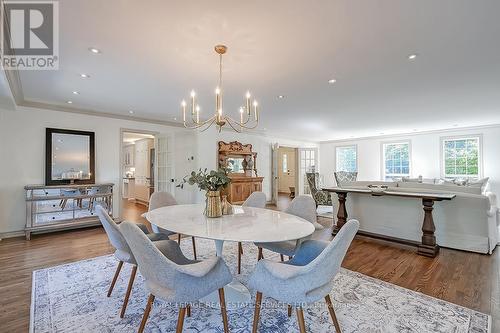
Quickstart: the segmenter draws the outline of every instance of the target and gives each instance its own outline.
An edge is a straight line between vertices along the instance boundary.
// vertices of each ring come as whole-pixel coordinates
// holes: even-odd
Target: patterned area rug
[[[91,259],[35,271],[33,275],[32,306],[30,331],[35,333],[50,332],[136,332],[142,317],[147,298],[142,277],[138,273],[125,317],[120,320],[119,315],[131,268],[125,264],[111,297],[105,297],[117,263],[111,255]],[[331,295],[343,332],[415,332],[472,333],[489,332],[490,316],[347,270],[343,268],[335,279],[335,287]],[[290,319],[287,315],[287,308],[266,297],[263,302],[259,332],[298,332],[294,313]],[[184,321],[184,332],[223,332],[220,311],[201,305],[193,306],[192,315]],[[178,309],[156,299],[145,332],[175,332]],[[244,244],[242,275],[236,275],[237,243],[226,243],[224,247],[224,258],[238,280],[245,284],[255,265],[257,254],[256,248],[250,244]],[[320,302],[305,309],[305,319],[308,332],[335,332],[325,304]],[[252,332],[253,304],[228,312],[231,332]],[[197,252],[201,258],[215,255],[214,244],[210,240],[197,239]],[[186,255],[192,257],[191,238],[184,238],[181,246]],[[265,257],[278,260],[278,256],[265,251]]]

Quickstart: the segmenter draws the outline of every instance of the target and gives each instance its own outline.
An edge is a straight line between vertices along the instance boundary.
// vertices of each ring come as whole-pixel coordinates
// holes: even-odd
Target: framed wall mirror
[[[94,144],[95,136],[94,132],[90,132],[73,130],[46,128],[46,158],[45,181],[46,185],[50,185],[71,184],[75,183],[82,184],[91,184],[95,183],[95,149]]]

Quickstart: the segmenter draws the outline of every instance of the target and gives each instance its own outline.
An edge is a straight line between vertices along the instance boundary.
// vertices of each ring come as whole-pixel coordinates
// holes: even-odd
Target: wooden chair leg
[[[291,317],[292,315],[292,309],[291,305],[288,305],[288,317]]]
[[[128,285],[127,290],[125,296],[124,302],[122,306],[122,309],[120,314],[120,318],[123,318],[126,310],[131,292],[135,278],[137,270],[137,266],[135,264],[132,268],[132,269]]]
[[[178,239],[178,244],[180,244],[181,240],[181,234],[178,234],[178,238],[177,241]]]
[[[241,243],[238,243],[238,257],[237,270],[237,274],[241,274],[241,258],[242,254],[240,249]]]
[[[219,296],[221,312],[222,317],[223,321],[224,331],[225,333],[229,333],[229,330],[227,313],[225,301],[225,296],[223,287],[218,290],[219,292]]]
[[[263,252],[263,250],[260,246],[258,249],[258,260],[264,259]]]
[[[333,307],[330,295],[328,295],[324,297],[329,311],[335,327],[335,329],[337,333],[341,333],[341,329]]]
[[[138,333],[142,333],[143,332],[148,318],[154,301],[155,297],[154,295],[150,294],[148,298],[147,304],[144,313],[143,318],[140,324],[139,328]]]
[[[256,296],[255,307],[254,316],[252,333],[257,333],[258,326],[259,322],[260,313],[262,300],[262,294],[261,292],[257,292]]]
[[[186,309],[186,313],[187,317],[191,317],[191,306],[189,305],[187,305]]]
[[[123,261],[119,261],[118,265],[113,278],[109,289],[107,295],[107,297],[110,297],[116,282],[120,272],[123,265]]]
[[[180,307],[179,311],[177,324],[176,333],[180,333],[182,332],[185,315],[186,311],[186,307]]]
[[[197,260],[196,245],[195,241],[195,237],[192,237],[192,243],[194,256],[194,260]]]
[[[303,311],[302,307],[298,307],[296,311],[297,311],[297,320],[299,327],[299,329],[300,333],[306,333],[305,324],[304,320]]]
[[[284,258],[283,254],[280,254],[281,263],[282,262],[284,262]]]
[[[241,255],[245,254],[243,252],[243,247],[241,242],[238,242],[239,251],[241,254]]]

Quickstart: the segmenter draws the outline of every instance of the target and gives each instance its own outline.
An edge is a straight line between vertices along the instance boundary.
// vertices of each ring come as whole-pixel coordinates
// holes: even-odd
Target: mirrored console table
[[[26,211],[26,224],[25,231],[26,239],[29,240],[33,232],[45,232],[77,228],[101,224],[95,212],[95,207],[99,205],[106,208],[109,214],[112,216],[113,195],[113,188],[114,184],[110,183],[104,184],[68,185],[56,185],[52,186],[38,185],[31,185],[25,186]]]

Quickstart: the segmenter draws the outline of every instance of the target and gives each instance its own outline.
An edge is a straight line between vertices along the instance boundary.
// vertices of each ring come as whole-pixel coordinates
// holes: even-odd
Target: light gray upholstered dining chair
[[[109,240],[111,244],[116,250],[114,254],[115,257],[118,261],[118,265],[106,297],[110,297],[124,262],[133,265],[123,305],[120,313],[120,317],[123,318],[125,313],[137,270],[137,266],[136,261],[125,239],[121,233],[118,226],[101,205],[96,204],[96,211],[101,223],[104,228]],[[153,241],[156,241],[168,239],[168,235],[160,234],[150,233],[145,225],[139,224],[137,226],[146,237]]]
[[[261,192],[254,192],[243,202],[242,206],[246,207],[265,208],[267,200],[265,193]],[[243,254],[243,247],[241,242],[238,242],[238,274],[241,274],[241,257]]]
[[[177,205],[178,204],[173,195],[167,192],[155,192],[150,196],[149,207],[149,211],[159,208],[167,206]],[[175,234],[175,232],[170,231],[157,226],[153,224],[151,225],[153,232],[165,234],[169,236]],[[195,241],[195,237],[192,236],[193,255],[195,260],[197,259],[196,245]],[[178,234],[177,240],[180,245],[181,239],[181,234]]]
[[[253,327],[253,333],[257,332],[263,294],[284,303],[289,304],[287,315],[291,316],[291,306],[296,307],[298,324],[301,333],[305,333],[305,326],[302,305],[313,303],[324,298],[333,321],[337,333],[342,332],[329,295],[334,285],[334,278],[338,272],[348,249],[359,227],[359,221],[351,220],[344,225],[331,242],[315,240],[305,240],[300,246],[292,260],[283,263],[263,259],[258,262],[255,270],[249,280],[249,287],[257,291]]]
[[[314,199],[309,196],[301,195],[294,198],[290,204],[284,212],[293,215],[300,217],[308,221],[314,225],[316,231],[322,230],[324,228],[321,224],[317,223],[316,205]],[[284,261],[284,255],[291,257],[293,256],[300,243],[303,239],[293,240],[280,242],[258,243],[254,243],[258,248],[258,260],[263,259],[263,248],[280,254],[281,261]],[[306,239],[314,236],[312,235],[304,239]]]
[[[224,332],[228,332],[228,322],[226,310],[224,291],[223,287],[232,281],[232,275],[221,257],[213,257],[200,262],[187,259],[181,251],[179,245],[175,241],[169,240],[158,242],[154,245],[140,229],[136,224],[125,222],[119,226],[137,261],[139,270],[145,281],[145,286],[149,295],[143,318],[139,328],[139,333],[143,332],[153,303],[156,297],[168,303],[179,305],[179,312],[176,332],[182,332],[183,323],[186,312],[190,317],[190,305],[205,296],[218,290],[224,329]]]

